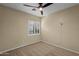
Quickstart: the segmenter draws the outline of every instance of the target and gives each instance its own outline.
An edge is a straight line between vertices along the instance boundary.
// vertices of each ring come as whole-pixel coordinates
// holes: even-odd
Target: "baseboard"
[[[2,51],[0,51],[0,54],[7,53],[5,52],[11,51],[16,49],[21,48],[25,46],[31,45],[37,43],[41,41],[39,41],[29,44],[19,46],[9,49]]]
[[[45,41],[41,41],[48,44],[52,46],[58,47],[59,48],[64,49],[71,52],[78,54],[79,54],[79,52],[74,50],[69,49],[58,45],[49,43]]]

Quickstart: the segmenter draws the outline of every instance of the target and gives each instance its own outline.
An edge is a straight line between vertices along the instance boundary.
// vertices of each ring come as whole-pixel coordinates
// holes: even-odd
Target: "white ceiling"
[[[11,8],[22,11],[27,13],[31,13],[30,14],[42,17],[42,16],[43,15],[41,15],[39,10],[33,11],[31,10],[34,8],[30,7],[23,6],[24,3],[2,3],[1,5]],[[44,15],[43,16],[47,16],[48,15],[55,12],[68,8],[73,6],[77,4],[75,3],[55,3],[45,8],[44,9]],[[26,3],[26,4],[34,6],[38,6],[38,4],[36,3]],[[44,2],[44,4],[45,4],[45,3]]]

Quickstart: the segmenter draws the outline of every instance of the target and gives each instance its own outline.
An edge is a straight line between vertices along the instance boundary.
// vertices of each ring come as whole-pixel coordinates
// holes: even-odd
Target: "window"
[[[39,35],[40,33],[40,22],[39,21],[35,21],[29,20],[28,25],[28,34],[31,35]]]

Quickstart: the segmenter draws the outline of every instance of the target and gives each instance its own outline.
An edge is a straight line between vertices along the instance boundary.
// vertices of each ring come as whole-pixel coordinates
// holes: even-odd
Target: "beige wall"
[[[28,22],[27,24],[28,20],[33,20],[40,21],[40,18],[26,13],[15,10],[8,8],[4,7],[0,7],[0,51],[2,51],[14,48],[25,45],[27,45],[40,41],[40,35],[32,36],[28,36],[27,32],[27,28],[28,24]]]
[[[79,53],[79,5],[73,7],[57,12],[52,14],[48,16],[43,18],[42,21],[42,37],[43,41],[47,42],[48,43],[53,45],[57,45],[62,47],[76,51],[78,51]],[[60,25],[63,24],[62,26]]]

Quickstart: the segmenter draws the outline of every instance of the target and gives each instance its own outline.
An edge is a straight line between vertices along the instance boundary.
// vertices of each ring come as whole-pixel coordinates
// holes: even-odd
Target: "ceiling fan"
[[[43,14],[43,9],[51,5],[52,4],[54,3],[48,3],[44,4],[42,3],[38,3],[38,6],[33,6],[25,4],[23,5],[29,7],[33,7],[33,9],[31,10],[36,11],[36,9],[39,9],[41,13],[42,16]]]

